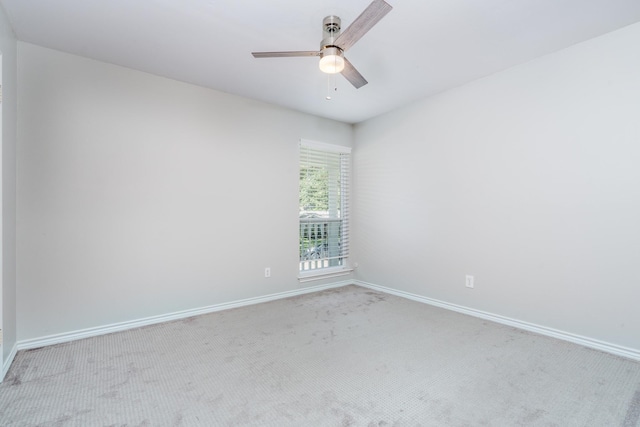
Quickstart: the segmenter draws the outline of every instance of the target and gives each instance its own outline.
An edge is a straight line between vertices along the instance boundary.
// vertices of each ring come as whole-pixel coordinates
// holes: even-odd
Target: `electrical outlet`
[[[264,277],[267,278],[271,277],[271,270],[268,266],[266,269],[265,267],[264,273]]]
[[[465,286],[468,288],[474,288],[474,277],[470,275],[466,275],[465,278]]]

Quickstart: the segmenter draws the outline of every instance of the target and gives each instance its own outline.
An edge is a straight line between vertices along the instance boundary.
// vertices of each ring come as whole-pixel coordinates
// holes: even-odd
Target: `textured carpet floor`
[[[38,349],[19,352],[0,390],[0,426],[471,426],[638,426],[640,418],[640,364],[597,351],[359,287],[345,287]]]

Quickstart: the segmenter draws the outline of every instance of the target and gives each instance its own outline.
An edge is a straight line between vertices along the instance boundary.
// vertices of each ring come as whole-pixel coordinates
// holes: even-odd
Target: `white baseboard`
[[[17,342],[17,350],[26,350],[88,338],[164,322],[182,319],[199,315],[256,304],[305,294],[343,286],[353,284],[352,280],[308,287],[262,296],[208,306],[140,319],[63,333],[21,341]]]
[[[2,371],[0,373],[0,383],[3,382],[6,375],[16,355],[17,351],[17,344],[14,344],[14,345],[6,361],[5,360],[2,367]]]
[[[535,324],[490,313],[442,301],[382,286],[356,280],[354,284],[375,290],[431,305],[476,317],[536,333],[570,342],[609,353],[615,355],[635,360],[640,361],[640,349],[633,349],[574,334]]]
[[[103,326],[20,341],[14,346],[9,358],[5,361],[0,378],[0,383],[8,371],[17,351],[36,348],[83,339],[169,321],[182,319],[199,315],[276,300],[344,286],[353,284],[427,304],[525,330],[574,343],[626,358],[640,361],[640,350],[625,347],[554,329],[450,303],[374,284],[356,280],[348,280],[322,285],[305,287],[300,289],[198,308]]]

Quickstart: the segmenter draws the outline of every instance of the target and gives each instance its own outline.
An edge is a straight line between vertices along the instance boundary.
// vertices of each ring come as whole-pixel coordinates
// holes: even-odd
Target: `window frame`
[[[331,153],[346,154],[348,156],[346,164],[347,170],[343,169],[345,166],[341,159],[340,164],[340,174],[342,178],[346,175],[347,180],[341,179],[341,197],[345,197],[341,202],[341,216],[342,232],[341,239],[347,243],[349,239],[349,229],[350,215],[348,207],[350,203],[350,196],[349,189],[351,186],[351,170],[352,166],[351,157],[351,147],[303,139],[301,139],[298,148],[298,196],[300,199],[300,169],[302,165],[302,152],[304,148]],[[350,274],[353,270],[350,265],[349,260],[348,242],[347,245],[346,253],[342,256],[342,265],[317,268],[306,270],[300,270],[300,264],[301,260],[300,253],[298,249],[298,278],[300,282],[304,282],[342,276]],[[298,238],[300,241],[300,221],[298,221]]]

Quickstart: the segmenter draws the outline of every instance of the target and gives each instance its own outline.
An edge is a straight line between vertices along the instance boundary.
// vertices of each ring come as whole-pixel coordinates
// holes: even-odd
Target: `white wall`
[[[640,120],[640,23],[359,124],[355,129],[355,200],[352,236],[358,279],[633,348],[640,349],[637,264],[640,257]],[[297,141],[302,138],[349,145],[353,138],[351,126],[19,42],[18,253],[18,340],[25,340],[297,288]],[[15,309],[6,305],[16,287],[4,285],[4,322],[15,324]],[[476,275],[476,289],[464,288],[464,274]],[[263,279],[263,268],[272,267],[272,278]]]
[[[640,164],[640,24],[636,24],[357,125],[355,131],[354,251],[360,280],[640,350],[640,345]],[[475,290],[464,288],[465,274],[475,275]]]
[[[15,230],[16,216],[16,139],[17,117],[17,74],[16,39],[3,9],[0,6],[0,52],[2,56],[2,137],[1,190],[2,208],[0,233],[2,242],[1,257],[1,288],[0,309],[1,318],[0,325],[3,330],[2,360],[6,365],[16,344],[16,234]],[[2,378],[2,368],[0,364],[0,381]]]
[[[297,278],[298,238],[297,152],[300,137],[350,146],[353,127],[258,102],[23,43],[18,43],[19,94],[18,205],[18,341],[300,288]],[[264,267],[271,267],[272,278],[264,279]]]

